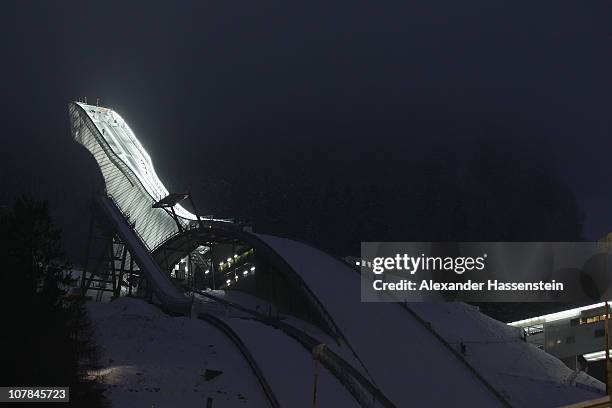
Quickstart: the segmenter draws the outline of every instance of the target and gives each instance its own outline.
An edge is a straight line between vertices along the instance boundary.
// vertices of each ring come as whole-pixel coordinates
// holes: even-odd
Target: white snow
[[[146,277],[156,295],[158,296],[166,308],[178,314],[182,314],[191,309],[191,301],[184,296],[182,292],[177,289],[170,279],[160,268],[143,242],[112,200],[108,197],[99,196],[98,200],[107,215],[112,221],[118,233],[126,243],[130,249],[130,253],[134,256],[141,270]]]
[[[312,402],[314,379],[314,361],[312,355],[297,342],[279,330],[253,320],[234,318],[225,320],[240,336],[254,356],[269,382],[282,407],[308,408],[312,407]],[[325,368],[320,363],[318,367],[317,396],[317,406],[322,408],[329,407],[359,407],[358,403],[334,376]]]
[[[415,303],[410,306],[423,318],[430,322],[438,333],[442,334],[447,341],[459,349],[461,341],[466,347],[465,358],[497,389],[501,390],[515,406],[556,406],[598,397],[596,389],[603,393],[605,389],[604,384],[580,371],[576,372],[570,369],[560,360],[530,344],[525,343],[520,336],[520,329],[509,326],[480,313],[476,307],[460,303],[439,303],[433,304]]]
[[[307,334],[318,341],[319,344],[324,344],[356,369],[363,375],[367,376],[367,372],[352,352],[346,345],[339,345],[334,339],[324,332],[318,327],[310,323],[290,315],[281,314],[277,311],[276,307],[265,300],[249,294],[236,290],[207,290],[206,292],[216,297],[236,304],[255,312],[260,313],[269,317],[280,319],[283,323],[287,324]],[[252,315],[218,303],[207,297],[195,293],[193,309],[195,314],[202,312],[217,314],[224,317],[239,317],[250,318]]]
[[[393,303],[361,303],[360,298],[360,276],[343,263],[312,247],[287,239],[264,235],[258,235],[290,264],[325,307],[365,365],[380,389],[398,406],[456,406],[459,400],[462,406],[500,406],[501,402],[469,369],[467,365],[403,308]],[[413,304],[421,317],[430,322],[435,330],[448,342],[459,347],[459,342],[469,342],[468,354],[475,353],[467,360],[479,372],[482,377],[515,406],[553,406],[601,396],[602,384],[584,374],[574,374],[574,381],[568,381],[572,372],[561,361],[522,342],[510,328],[460,304],[424,304]]]
[[[472,367],[514,407],[551,407],[601,397],[604,385],[583,373],[570,370],[558,359],[522,341],[517,330],[482,314],[474,307],[460,303],[414,303],[409,305],[444,341],[437,338],[420,322],[400,305],[392,303],[363,303],[360,299],[360,276],[343,263],[311,247],[281,238],[260,236],[289,262],[321,302],[344,334],[376,384],[396,406],[502,406],[501,402],[468,367]],[[109,303],[90,303],[89,307],[99,343],[104,348],[101,374],[107,387],[106,394],[115,407],[205,406],[206,398],[214,397],[214,407],[260,407],[268,404],[260,385],[242,355],[230,340],[215,327],[201,320],[184,317],[169,317],[155,307],[137,299],[121,298]],[[280,330],[254,320],[247,314],[202,298],[197,302],[196,311],[210,313],[220,318],[238,334],[253,356],[282,406],[306,407],[311,405],[314,363],[310,352]],[[358,406],[356,402],[338,380],[320,364],[319,369],[319,406],[328,407]],[[318,328],[294,317],[280,315],[281,320],[327,344],[357,369],[363,370],[346,345],[338,346]],[[256,297],[235,291],[214,294],[253,310],[258,306],[265,313],[268,303]],[[223,375],[206,382],[202,375],[206,369],[222,370]],[[459,351],[462,342],[466,346],[465,355]],[[453,353],[445,344],[458,351]]]
[[[257,407],[268,407],[267,401],[256,378],[238,350],[219,330],[204,321],[182,317],[169,317],[153,306],[141,300],[130,298],[121,298],[109,303],[88,303],[90,317],[96,329],[96,339],[103,350],[99,375],[107,388],[105,392],[113,407],[145,408],[178,407],[204,407],[208,397],[212,397],[214,408]],[[203,376],[206,369],[221,370],[223,374],[207,382]]]
[[[288,335],[277,329],[254,320],[250,314],[220,305],[209,298],[195,294],[194,310],[198,313],[210,313],[221,319],[240,335],[242,340],[252,353],[276,394],[281,406],[312,407],[314,361],[310,352]],[[278,314],[273,306],[264,300],[240,291],[210,290],[210,294],[256,312],[267,314],[268,306],[272,307],[272,316],[304,332],[329,346],[340,355],[344,354],[348,356],[348,362],[358,368],[358,363],[346,348],[337,347],[334,341],[315,326],[294,317]],[[324,366],[318,365],[318,406],[324,407],[329,406],[358,406],[357,403],[337,379],[324,367]]]

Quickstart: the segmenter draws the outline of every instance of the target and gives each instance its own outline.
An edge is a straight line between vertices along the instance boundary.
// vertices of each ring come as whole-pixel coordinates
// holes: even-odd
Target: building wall
[[[561,358],[590,353],[600,351],[605,349],[605,345],[604,322],[600,322],[588,324],[579,324],[573,319],[565,319],[558,321],[550,322],[545,324],[544,332],[545,336],[545,350],[551,354]]]

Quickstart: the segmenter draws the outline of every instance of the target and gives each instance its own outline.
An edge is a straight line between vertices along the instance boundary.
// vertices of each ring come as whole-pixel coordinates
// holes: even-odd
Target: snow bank
[[[536,404],[543,406],[556,406],[594,398],[605,390],[604,384],[582,372],[576,372],[570,369],[559,359],[523,341],[520,336],[520,330],[493,319],[479,312],[477,308],[463,303],[439,303],[433,304],[415,303],[408,305],[415,311],[452,345],[459,350],[462,342],[465,346],[465,358],[471,364],[497,389],[502,391],[515,406],[532,406]]]
[[[258,235],[290,264],[324,306],[341,330],[382,391],[398,406],[454,406],[459,402],[464,406],[500,406],[501,402],[471,371],[463,358],[513,406],[524,407],[538,406],[551,407],[601,396],[602,384],[583,373],[574,373],[559,360],[520,340],[516,330],[492,319],[464,304],[446,304],[416,303],[408,305],[423,319],[430,323],[435,331],[448,343],[459,350],[461,341],[466,344],[467,352],[465,358],[451,351],[408,311],[393,303],[362,303],[360,297],[360,276],[344,263],[308,245],[282,238],[265,235]]]
[[[502,406],[501,401],[469,367],[473,367],[510,405],[518,407],[550,407],[600,397],[604,385],[583,373],[573,372],[558,359],[522,341],[517,330],[482,314],[476,308],[460,303],[408,304],[427,324],[423,324],[400,305],[392,303],[362,303],[360,299],[360,276],[347,265],[307,245],[276,237],[260,236],[292,266],[328,311],[382,392],[398,406]],[[200,320],[166,316],[156,308],[136,299],[122,298],[111,303],[90,305],[92,319],[96,325],[99,343],[105,347],[102,374],[108,387],[106,393],[116,407],[205,406],[206,398],[214,397],[214,407],[265,406],[266,400],[255,378],[246,363],[230,341],[215,328]],[[245,313],[232,313],[225,307],[202,301],[197,304],[209,313],[218,314],[239,333],[282,403],[297,406],[306,401],[312,382],[312,359],[308,352],[280,331],[253,321],[241,319]],[[342,387],[322,369],[322,401],[329,401],[329,406],[350,406],[355,403]],[[266,307],[260,300],[245,294],[226,292],[223,297],[249,307]],[[290,316],[284,320],[325,342],[330,341],[318,329]],[[202,377],[206,369],[222,370],[224,374],[208,382]],[[428,329],[429,325],[443,338],[443,342]]]
[[[96,330],[97,341],[103,349],[100,374],[105,392],[113,407],[157,407],[205,407],[208,398],[213,398],[214,408],[255,407],[268,407],[267,402],[259,384],[240,353],[226,337],[214,327],[203,321],[181,317],[169,317],[153,306],[141,300],[130,298],[121,298],[109,303],[88,303],[90,315]],[[221,375],[208,381],[203,376],[207,369],[223,371]]]
[[[282,407],[308,408],[312,407],[312,401],[314,377],[314,361],[312,355],[297,342],[279,330],[253,320],[234,318],[225,320],[240,336],[252,353],[275,393]],[[318,368],[317,395],[317,407],[326,408],[347,407],[359,407],[359,405],[342,385],[326,368],[319,364]]]

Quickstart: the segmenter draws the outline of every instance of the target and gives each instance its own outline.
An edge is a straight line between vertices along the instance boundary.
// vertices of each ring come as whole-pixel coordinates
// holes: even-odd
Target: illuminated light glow
[[[567,310],[546,315],[530,318],[508,323],[508,325],[516,327],[521,327],[534,325],[544,323],[560,320],[577,317],[581,311],[602,307],[606,304],[604,302],[594,304],[585,306]]]
[[[119,158],[134,174],[139,180],[148,194],[156,201],[168,196],[169,192],[156,174],[149,154],[136,137],[134,133],[122,117],[117,113],[110,109],[79,102],[74,102],[82,108],[94,124],[103,138]],[[195,221],[198,217],[177,203],[173,208],[178,216],[184,219]],[[200,217],[203,220],[228,222],[228,220]]]
[[[236,254],[234,254],[234,258],[238,258],[238,255]]]
[[[227,260],[228,263],[231,263],[232,261],[231,257],[230,259],[229,257]]]
[[[235,277],[236,282],[237,281],[238,281],[239,278],[237,274]]]
[[[253,266],[249,269],[252,271],[256,270],[255,269],[255,266]]]
[[[360,262],[358,261],[355,262],[356,266],[360,266]]]
[[[229,279],[227,280],[226,281],[227,285],[230,285],[231,284],[231,280]]]
[[[209,274],[210,270],[207,269],[205,272],[205,274]]]
[[[589,362],[602,360],[605,359],[605,349],[601,351],[584,354],[583,357]],[[612,354],[612,350],[608,351]]]
[[[245,277],[248,273],[249,272],[245,270],[243,273],[243,274]]]

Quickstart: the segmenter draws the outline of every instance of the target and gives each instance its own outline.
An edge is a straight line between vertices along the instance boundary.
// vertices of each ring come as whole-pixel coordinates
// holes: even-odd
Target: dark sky
[[[28,192],[50,199],[66,234],[77,237],[87,222],[76,216],[99,184],[93,159],[70,139],[66,105],[71,98],[86,96],[116,110],[126,119],[152,157],[160,178],[173,190],[192,190],[203,208],[215,193],[213,186],[227,174],[243,174],[247,183],[250,169],[263,163],[317,170],[317,160],[295,160],[299,155],[283,153],[299,146],[316,146],[319,155],[329,154],[325,146],[339,141],[352,145],[350,157],[341,157],[342,170],[358,169],[382,140],[395,144],[407,159],[424,144],[441,143],[462,137],[455,132],[431,131],[444,122],[445,129],[489,123],[521,138],[546,139],[586,217],[586,235],[592,239],[612,230],[612,176],[608,164],[612,149],[612,52],[611,4],[607,1],[543,1],[519,3],[510,1],[309,1],[299,3],[293,1],[69,2],[22,1],[2,5],[0,42],[2,87],[2,160],[0,164],[0,203],[8,204],[17,193]]]

